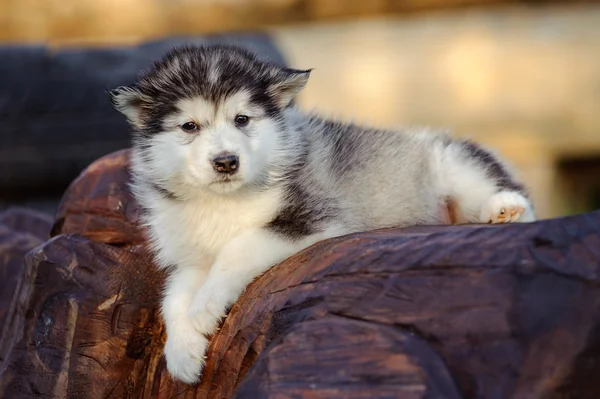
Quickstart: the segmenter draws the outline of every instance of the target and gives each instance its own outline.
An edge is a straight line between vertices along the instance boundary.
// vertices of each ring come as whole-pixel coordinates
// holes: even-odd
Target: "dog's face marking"
[[[266,115],[265,110],[259,106],[251,103],[249,92],[243,91],[234,94],[215,104],[201,97],[180,100],[175,106],[175,111],[164,119],[162,131],[145,139],[150,142],[147,152],[149,163],[174,182],[180,182],[180,192],[185,187],[209,190],[218,193],[227,193],[248,185],[260,185],[266,177],[270,156],[278,141],[277,123]],[[221,173],[215,166],[215,160],[227,157],[234,157],[238,160],[233,173]],[[197,131],[188,132],[181,127],[191,122],[197,126]],[[244,116],[249,119],[245,125],[236,122],[237,116]]]
[[[271,164],[282,145],[281,112],[306,83],[311,71],[299,71],[268,63],[243,50],[226,46],[177,48],[158,62],[132,86],[115,89],[110,93],[115,107],[125,115],[135,130],[134,145],[141,151],[148,170],[146,175],[155,184],[180,199],[194,197],[200,189],[222,194],[232,192],[244,187],[261,187],[268,183]]]

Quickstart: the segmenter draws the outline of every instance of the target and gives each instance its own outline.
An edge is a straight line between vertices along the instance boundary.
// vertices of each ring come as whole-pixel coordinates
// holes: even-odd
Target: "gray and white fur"
[[[442,223],[440,210],[449,199],[455,205],[456,217],[459,223],[487,223],[528,222],[536,219],[524,188],[499,158],[477,144],[424,129],[397,131],[376,129],[330,120],[300,111],[290,104],[307,82],[311,71],[292,69],[270,63],[234,46],[177,47],[156,63],[131,86],[110,91],[114,106],[126,116],[133,129],[132,190],[143,211],[143,218],[160,267],[171,269],[161,304],[168,335],[165,350],[168,370],[176,378],[191,384],[199,380],[210,335],[214,332],[226,311],[251,281],[275,264],[317,242],[332,237],[384,227]]]

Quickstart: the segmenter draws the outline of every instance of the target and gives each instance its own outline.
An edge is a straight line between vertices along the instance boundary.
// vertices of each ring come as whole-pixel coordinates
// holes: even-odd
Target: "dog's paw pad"
[[[520,222],[527,222],[535,220],[531,208],[529,200],[522,195],[516,192],[511,192],[505,191],[493,195],[484,205],[481,212],[480,219],[480,223],[489,223],[496,224]]]
[[[524,207],[511,207],[507,208],[501,207],[496,214],[492,213],[492,214],[488,223],[507,223],[515,221],[524,213],[525,209]]]

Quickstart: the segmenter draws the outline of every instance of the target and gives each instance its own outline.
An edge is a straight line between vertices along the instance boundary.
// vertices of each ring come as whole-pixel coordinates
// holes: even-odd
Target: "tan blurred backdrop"
[[[292,66],[314,69],[309,85],[298,100],[301,106],[361,122],[382,126],[427,125],[452,129],[456,134],[475,138],[495,148],[510,160],[531,188],[541,218],[581,212],[600,206],[600,5],[595,2],[557,2],[551,5],[523,5],[518,2],[450,0],[372,0],[368,1],[314,0],[0,0],[0,41],[7,43],[45,42],[55,46],[73,46],[133,43],[175,34],[198,34],[229,31],[265,30],[271,33]]]

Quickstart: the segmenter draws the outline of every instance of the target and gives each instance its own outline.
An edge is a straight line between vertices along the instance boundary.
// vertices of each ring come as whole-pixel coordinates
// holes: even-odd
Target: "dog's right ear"
[[[110,97],[114,107],[120,112],[125,115],[130,124],[138,128],[142,128],[143,125],[141,116],[141,112],[145,105],[149,104],[150,101],[135,87],[131,86],[123,86],[107,91]]]
[[[296,95],[306,86],[311,73],[312,69],[306,70],[298,70],[286,68],[276,72],[276,73],[271,79],[268,89],[268,93],[272,95],[275,101],[279,107],[284,108],[288,106]]]

